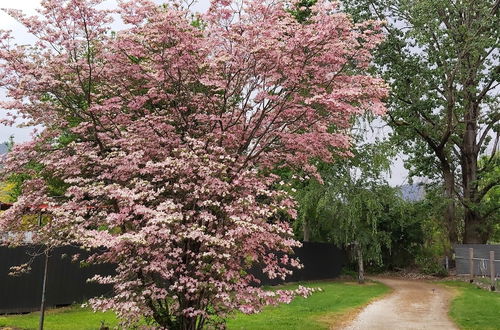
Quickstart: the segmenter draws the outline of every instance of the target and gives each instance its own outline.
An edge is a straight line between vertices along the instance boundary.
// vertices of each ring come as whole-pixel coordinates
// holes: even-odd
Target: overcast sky
[[[23,26],[3,12],[0,12],[0,29],[7,30],[12,30],[13,34],[18,44],[31,43],[33,38],[26,30]],[[15,142],[22,142],[29,141],[31,137],[32,128],[7,127],[0,124],[0,143],[7,140],[13,134]],[[36,13],[35,9],[40,7],[40,0],[0,0],[0,8],[10,8],[21,9],[26,13],[32,15]],[[403,167],[403,163],[400,157],[394,160],[392,168],[392,176],[388,178],[391,185],[397,185],[406,183],[407,179],[407,172]],[[192,9],[202,12],[208,8],[209,0],[200,0]],[[385,128],[376,127],[371,135],[380,137],[386,135],[389,129]],[[109,7],[113,7],[117,1],[110,0],[106,0],[104,6]],[[5,117],[5,113],[0,109],[0,117]],[[5,96],[2,90],[0,91],[0,98]],[[156,2],[161,3],[161,0],[155,0]]]

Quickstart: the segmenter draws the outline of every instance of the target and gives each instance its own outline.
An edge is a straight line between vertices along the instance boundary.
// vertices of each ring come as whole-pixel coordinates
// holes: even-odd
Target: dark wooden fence
[[[294,270],[293,274],[287,277],[285,281],[277,279],[271,280],[263,275],[258,269],[255,269],[251,272],[261,281],[260,285],[276,285],[285,282],[293,282],[331,279],[339,276],[342,268],[347,262],[345,252],[332,244],[326,243],[304,242],[302,247],[294,249],[295,256],[299,258],[304,267],[301,269]]]
[[[109,294],[113,292],[110,286],[88,283],[87,279],[96,274],[108,275],[114,272],[114,265],[95,265],[84,267],[71,261],[71,255],[83,252],[74,247],[62,247],[53,251],[48,264],[47,307],[57,307],[82,302],[92,297]],[[35,258],[30,272],[17,277],[8,276],[10,266],[25,263],[32,257],[28,256],[38,249],[34,246],[24,246],[15,248],[0,247],[0,313],[21,313],[39,310],[41,292],[43,268],[43,257],[39,256]],[[292,276],[287,278],[287,282],[318,280],[338,277],[345,262],[345,253],[331,244],[321,243],[304,243],[303,247],[296,249],[295,253],[304,265],[303,269],[295,270]],[[255,270],[254,274],[262,280],[262,285],[274,285],[283,281],[265,279],[259,271]]]
[[[76,302],[82,302],[92,297],[111,293],[112,287],[93,283],[88,283],[87,279],[97,274],[112,274],[114,270],[113,265],[96,265],[81,267],[79,263],[71,262],[71,256],[78,253],[82,254],[82,251],[74,247],[67,246],[55,249],[51,254],[48,264],[48,271],[46,295],[47,307],[55,307],[69,305]],[[32,264],[31,272],[15,277],[8,275],[11,266],[18,265],[29,261],[39,248],[35,246],[30,245],[14,248],[0,247],[0,313],[20,313],[38,310],[40,305],[43,274],[43,266],[44,256],[36,256]]]

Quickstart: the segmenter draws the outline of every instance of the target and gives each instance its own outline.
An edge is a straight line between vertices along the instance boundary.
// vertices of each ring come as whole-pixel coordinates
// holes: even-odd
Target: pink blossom
[[[210,10],[200,18],[202,29],[192,24],[187,11],[174,0],[162,8],[147,0],[122,2],[117,11],[128,27],[111,34],[112,11],[99,9],[100,0],[44,0],[39,16],[27,17],[18,11],[8,11],[39,38],[32,47],[16,46],[8,33],[0,32],[0,86],[7,91],[7,100],[0,103],[0,108],[17,112],[31,123],[45,127],[31,142],[17,146],[4,163],[3,175],[22,174],[25,178],[21,195],[12,208],[0,215],[0,231],[22,231],[22,215],[35,213],[37,205],[45,204],[49,223],[37,231],[34,241],[52,245],[76,244],[99,251],[86,261],[116,263],[117,275],[94,277],[96,282],[113,284],[114,296],[91,300],[94,309],[114,309],[127,325],[147,316],[166,327],[165,319],[191,324],[224,316],[237,309],[247,313],[257,312],[265,305],[291,301],[295,295],[308,296],[312,290],[305,288],[267,292],[254,286],[259,281],[247,271],[256,264],[264,265],[263,271],[269,278],[285,278],[301,263],[288,253],[301,244],[294,239],[289,224],[280,219],[285,212],[294,217],[296,204],[269,170],[279,166],[288,166],[318,176],[312,158],[330,161],[333,152],[345,155],[350,142],[346,132],[352,117],[367,111],[383,113],[386,84],[364,71],[371,59],[371,51],[382,39],[378,22],[355,24],[330,1],[320,0],[314,6],[308,25],[297,22],[287,9],[286,1],[248,0],[241,4],[225,0],[213,1]]]

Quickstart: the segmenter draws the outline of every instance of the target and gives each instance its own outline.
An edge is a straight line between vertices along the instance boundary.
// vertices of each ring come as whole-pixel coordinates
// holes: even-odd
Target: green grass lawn
[[[69,307],[48,310],[45,315],[44,328],[48,330],[54,329],[69,330],[82,330],[99,329],[102,320],[106,325],[112,327],[118,325],[118,320],[113,312],[95,313],[90,308],[82,308],[77,305]],[[0,316],[0,328],[5,327],[11,327],[23,329],[38,329],[39,313],[37,312],[28,314]]]
[[[342,314],[348,313],[356,308],[365,304],[374,298],[379,296],[389,291],[387,287],[378,283],[369,283],[365,285],[360,285],[353,283],[330,281],[331,282],[308,283],[303,285],[310,287],[321,287],[324,292],[317,292],[306,299],[299,297],[289,304],[266,308],[260,314],[247,315],[239,313],[228,320],[227,327],[234,330],[247,329],[251,330],[256,329],[262,330],[269,329],[277,330],[284,329],[298,329],[302,330],[313,329],[329,329],[328,325],[337,321]]]
[[[387,287],[377,283],[369,283],[363,286],[349,282],[327,281],[323,282],[315,282],[301,283],[305,286],[322,288],[323,292],[316,292],[310,297],[306,299],[299,297],[289,304],[285,304],[274,307],[266,307],[262,313],[250,315],[246,315],[239,313],[233,315],[228,321],[228,329],[271,329],[275,330],[282,329],[328,329],[328,325],[337,320],[341,315],[349,312],[360,306],[365,304],[372,299],[389,291]],[[45,329],[69,329],[73,330],[88,329],[98,329],[102,321],[111,328],[117,325],[118,321],[113,312],[95,313],[89,309],[76,306],[50,310],[46,312],[45,323]],[[29,313],[31,314],[0,316],[0,327],[11,327],[23,329],[36,329],[38,325],[39,313]],[[297,285],[288,285],[284,288],[293,288]]]
[[[453,281],[445,281],[444,284],[457,290],[458,294],[452,301],[449,313],[450,316],[461,329],[472,329],[483,330],[500,329],[500,294],[479,289],[475,285],[463,282]]]

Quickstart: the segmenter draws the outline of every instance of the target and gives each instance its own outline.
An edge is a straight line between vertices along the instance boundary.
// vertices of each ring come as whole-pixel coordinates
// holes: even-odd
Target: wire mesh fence
[[[465,275],[469,276],[471,281],[479,278],[488,279],[492,290],[498,289],[497,281],[500,276],[500,245],[474,244],[462,244],[454,246],[456,265],[456,269],[457,275]]]

